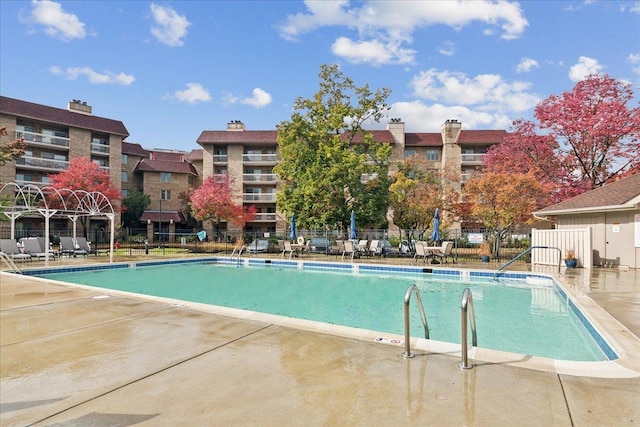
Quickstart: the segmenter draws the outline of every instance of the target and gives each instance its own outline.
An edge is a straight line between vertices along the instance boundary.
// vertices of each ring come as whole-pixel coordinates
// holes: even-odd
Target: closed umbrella
[[[291,218],[290,227],[290,240],[294,241],[297,239],[296,232],[296,223],[295,214],[292,214]]]
[[[351,217],[350,222],[351,220],[350,227],[351,229],[350,234],[350,238],[351,240],[355,240],[356,238],[356,220],[355,213],[352,209],[351,213]]]
[[[436,242],[440,240],[439,228],[440,224],[440,215],[439,210],[437,207],[434,214],[433,229],[433,231],[431,237],[432,241]]]

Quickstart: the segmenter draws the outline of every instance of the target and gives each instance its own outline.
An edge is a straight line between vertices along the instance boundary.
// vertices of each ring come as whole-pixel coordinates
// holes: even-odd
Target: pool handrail
[[[233,250],[231,255],[230,257],[232,261],[234,257],[235,254],[236,256],[236,250],[238,250],[237,256],[238,264],[240,263],[240,259],[242,252],[246,247],[246,245],[236,245]]]
[[[468,353],[467,330],[467,312],[471,328],[472,334],[472,346],[477,347],[477,339],[475,319],[472,294],[470,288],[466,288],[463,293],[461,304],[461,361],[458,365],[460,369],[470,369],[474,366],[468,363]]]
[[[558,273],[560,272],[561,266],[561,252],[560,248],[556,247],[546,246],[531,246],[509,261],[498,268],[494,274],[493,279],[495,281],[497,277],[498,273],[513,263],[518,259],[530,252],[534,249],[554,249],[558,250],[559,254],[558,265]]]
[[[22,274],[22,272],[19,267],[15,264],[12,258],[7,254],[3,252],[0,252],[0,259],[8,266],[10,271],[13,273],[18,274]]]
[[[408,288],[405,294],[404,301],[404,312],[405,344],[405,352],[401,354],[403,358],[413,358],[415,355],[411,353],[410,344],[410,309],[409,305],[412,293],[415,293],[418,303],[418,307],[422,320],[425,331],[425,339],[429,339],[429,330],[425,313],[419,291],[419,289],[416,284],[411,284]]]

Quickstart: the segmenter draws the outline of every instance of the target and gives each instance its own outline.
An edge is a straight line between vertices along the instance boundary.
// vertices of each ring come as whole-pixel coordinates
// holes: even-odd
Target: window
[[[121,179],[123,183],[129,182],[128,181],[128,173],[125,171],[123,171],[121,175]]]
[[[190,175],[188,177],[188,183],[189,185],[193,185],[194,183],[194,176]]]
[[[128,162],[128,155],[126,154],[122,154],[122,164],[127,164]]]
[[[416,154],[416,150],[405,150],[404,155],[405,158],[407,158],[415,155]]]
[[[121,195],[122,199],[127,198],[128,196],[128,190],[126,189],[122,189],[121,191]]]
[[[439,150],[433,149],[428,149],[426,154],[427,160],[432,161],[436,161],[440,160],[440,157]]]
[[[171,200],[171,190],[161,190],[161,199],[164,200]]]
[[[160,181],[163,182],[171,182],[171,173],[163,172],[161,172],[160,177]]]
[[[98,165],[102,168],[107,168],[109,167],[109,163],[108,159],[96,159],[98,158],[90,160],[92,161],[92,162]]]

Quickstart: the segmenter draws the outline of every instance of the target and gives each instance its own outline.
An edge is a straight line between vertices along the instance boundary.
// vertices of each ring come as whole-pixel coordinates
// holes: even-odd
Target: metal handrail
[[[402,355],[403,358],[413,358],[415,355],[411,353],[410,344],[410,310],[409,305],[412,292],[415,293],[418,303],[418,307],[422,320],[425,331],[425,339],[429,339],[429,330],[425,313],[419,291],[419,289],[416,284],[411,284],[408,288],[405,294],[404,301],[404,317],[405,339],[405,351]]]
[[[13,273],[22,274],[22,272],[18,266],[14,263],[13,259],[9,257],[10,256],[3,252],[0,252],[0,257]]]
[[[246,247],[246,245],[236,245],[233,250],[230,258],[233,260],[235,253],[236,255],[236,250],[238,250],[237,256],[238,264],[240,263],[240,259],[242,252]]]
[[[504,264],[494,273],[493,280],[496,280],[498,273],[513,263],[518,259],[530,252],[534,249],[554,249],[558,250],[559,254],[558,265],[558,272],[560,272],[561,266],[561,252],[560,248],[556,247],[544,246],[531,246],[508,262]]]
[[[461,342],[462,346],[461,351],[462,358],[461,363],[458,364],[459,368],[464,369],[471,369],[473,366],[468,363],[467,324],[467,312],[469,318],[472,334],[472,346],[477,347],[477,338],[472,294],[470,289],[466,288],[463,293],[461,304]]]

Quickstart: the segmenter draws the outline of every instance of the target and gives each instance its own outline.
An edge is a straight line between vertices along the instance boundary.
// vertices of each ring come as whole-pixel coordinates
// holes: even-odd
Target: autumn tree
[[[632,108],[628,106],[634,97],[631,85],[606,76],[592,75],[577,83],[573,89],[560,95],[553,95],[536,106],[534,115],[538,123],[521,119],[514,122],[514,130],[503,143],[490,148],[484,158],[486,169],[495,172],[531,172],[550,189],[550,198],[546,204],[553,203],[598,187],[626,175],[640,172],[640,107]]]
[[[466,214],[462,217],[467,221],[480,223],[484,225],[492,243],[492,255],[499,256],[500,243],[516,226],[524,224],[533,219],[532,213],[538,209],[546,194],[544,187],[533,174],[485,172],[468,180],[464,187],[463,202],[467,207]]]
[[[358,224],[363,227],[381,227],[387,224],[386,214],[389,201],[388,197],[390,144],[374,141],[372,134],[363,129],[363,123],[368,120],[379,121],[387,109],[386,100],[391,91],[385,88],[372,92],[368,85],[359,87],[335,65],[322,65],[320,73],[320,88],[311,99],[297,98],[294,103],[294,112],[290,120],[281,122],[278,126],[278,143],[281,162],[273,169],[282,181],[282,187],[277,196],[278,210],[287,214],[295,213],[299,226],[307,228],[344,227],[348,224],[351,210],[356,213]]]
[[[191,191],[189,200],[193,216],[198,220],[203,221],[211,221],[218,225],[223,221],[228,221],[242,227],[249,221],[253,220],[256,215],[256,210],[254,206],[245,207],[241,204],[235,202],[232,194],[231,187],[233,180],[227,175],[221,175],[223,176],[207,177],[200,187]]]
[[[427,168],[426,162],[413,155],[398,166],[398,170],[395,174],[389,190],[390,194],[390,205],[393,211],[393,223],[405,231],[407,239],[410,245],[416,236],[420,239],[431,225],[436,209],[443,209],[443,190],[442,181],[439,174]]]
[[[90,161],[87,157],[78,157],[71,160],[68,168],[56,174],[52,174],[48,175],[49,185],[58,190],[66,189],[75,191],[82,190],[89,192],[101,192],[113,204],[121,199],[121,194],[118,188],[112,185],[109,173],[104,170],[100,169],[99,165]],[[79,218],[83,229],[84,237],[87,237],[87,218],[83,216]]]
[[[4,141],[4,137],[9,136],[5,126],[0,126],[0,166],[17,159],[21,157],[24,153],[25,144],[23,138],[12,139],[8,141]]]
[[[129,193],[127,197],[123,199],[122,204],[126,209],[122,214],[122,224],[126,227],[135,227],[139,225],[140,218],[144,212],[151,204],[151,200],[149,195],[137,190],[134,190]]]

